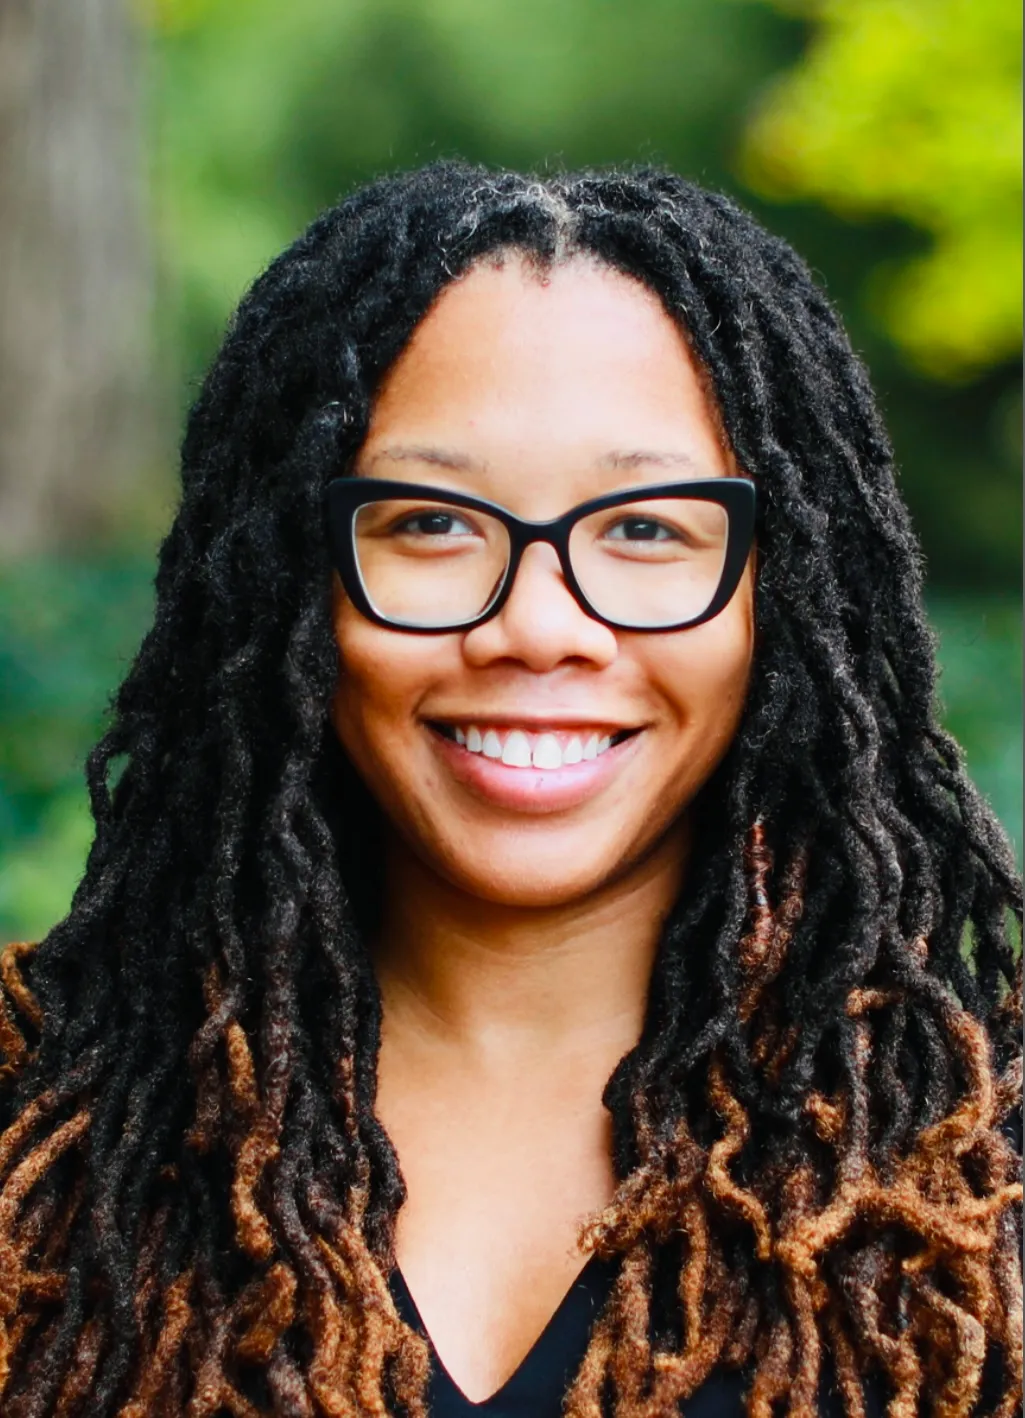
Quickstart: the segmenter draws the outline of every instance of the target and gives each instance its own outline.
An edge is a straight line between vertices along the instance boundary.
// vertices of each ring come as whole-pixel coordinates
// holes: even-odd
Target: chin
[[[586,855],[568,844],[563,849],[549,842],[542,850],[511,850],[508,843],[491,851],[453,854],[434,867],[462,891],[490,904],[523,909],[556,909],[584,901],[629,871],[640,854],[632,852],[625,856],[621,851]]]
[[[585,878],[569,880],[564,877],[543,880],[525,876],[521,869],[511,868],[506,872],[496,871],[492,865],[484,876],[461,874],[452,878],[454,883],[469,894],[492,905],[524,910],[551,910],[563,908],[583,901],[606,884],[608,878]]]

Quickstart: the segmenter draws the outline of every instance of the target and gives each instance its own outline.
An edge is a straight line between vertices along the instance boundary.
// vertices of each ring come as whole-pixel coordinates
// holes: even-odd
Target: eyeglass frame
[[[476,628],[499,613],[510,596],[523,553],[528,546],[540,542],[555,548],[566,584],[577,603],[588,616],[614,630],[658,634],[692,628],[716,617],[732,599],[744,570],[754,537],[757,507],[757,487],[751,479],[740,475],[688,480],[626,488],[580,503],[555,519],[531,522],[488,500],[446,488],[423,484],[350,476],[332,479],[325,491],[329,547],[344,587],[357,610],[373,623],[388,629],[420,634],[446,634]],[[633,502],[672,498],[717,503],[727,512],[727,540],[718,587],[708,607],[700,615],[671,625],[647,626],[619,622],[598,612],[591,604],[574,574],[568,546],[574,525],[588,515]],[[503,523],[509,537],[509,555],[503,578],[493,598],[478,615],[453,624],[417,625],[385,617],[374,607],[363,581],[356,550],[355,513],[363,505],[395,498],[405,500],[418,497],[481,512]]]

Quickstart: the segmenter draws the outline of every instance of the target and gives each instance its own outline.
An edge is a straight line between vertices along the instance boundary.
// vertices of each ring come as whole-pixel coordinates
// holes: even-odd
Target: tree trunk
[[[152,276],[147,237],[141,37],[124,0],[0,0],[0,556],[7,558],[81,544],[115,529],[154,467],[156,448],[150,350]]]

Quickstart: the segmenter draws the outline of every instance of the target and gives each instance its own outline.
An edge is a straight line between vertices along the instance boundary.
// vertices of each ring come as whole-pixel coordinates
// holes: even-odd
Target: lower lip
[[[495,806],[522,813],[547,814],[574,808],[599,794],[635,753],[643,733],[638,732],[591,760],[553,770],[515,768],[467,749],[428,727],[431,742],[453,776],[476,796]]]

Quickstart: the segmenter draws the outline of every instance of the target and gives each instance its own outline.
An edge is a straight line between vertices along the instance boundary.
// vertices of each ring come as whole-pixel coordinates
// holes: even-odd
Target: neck
[[[523,908],[471,896],[427,868],[402,842],[391,842],[387,856],[384,915],[373,955],[389,1031],[415,1032],[423,1042],[448,1047],[487,1066],[517,1057],[539,1061],[561,1052],[603,1046],[618,1058],[636,1043],[642,1030],[650,979],[662,924],[679,892],[686,849],[683,825],[628,874],[579,900],[556,906]]]

